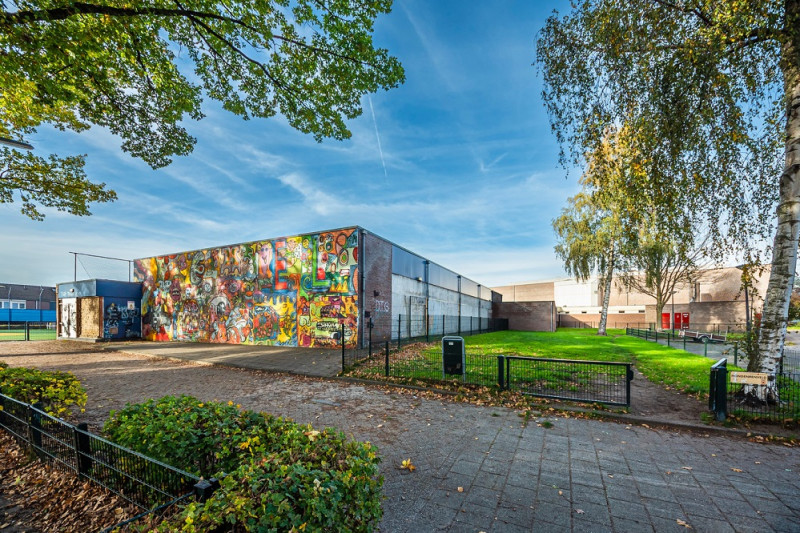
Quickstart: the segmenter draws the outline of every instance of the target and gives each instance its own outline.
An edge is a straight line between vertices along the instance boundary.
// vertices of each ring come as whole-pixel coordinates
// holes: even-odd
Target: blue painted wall
[[[56,322],[56,310],[50,310],[16,309],[0,309],[0,324],[10,321],[13,322]],[[11,316],[9,319],[9,312],[10,311]]]

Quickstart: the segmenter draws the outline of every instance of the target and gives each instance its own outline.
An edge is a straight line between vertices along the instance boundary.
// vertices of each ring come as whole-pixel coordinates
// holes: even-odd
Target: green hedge
[[[43,410],[53,416],[61,417],[70,413],[70,409],[74,406],[78,407],[83,412],[87,399],[86,391],[75,376],[69,372],[51,371],[45,371],[21,367],[9,368],[6,363],[0,362],[0,392],[19,401],[33,404],[39,402],[43,403]]]
[[[221,478],[221,486],[205,504],[192,503],[160,526],[160,530],[206,531],[222,527],[225,531],[321,531],[372,531],[381,519],[382,478],[378,472],[379,459],[373,445],[349,440],[341,432],[331,429],[316,431],[309,425],[299,425],[287,419],[240,409],[231,403],[203,402],[188,396],[175,397],[167,396],[157,401],[151,400],[113,412],[103,428],[106,434],[117,443],[201,476]]]

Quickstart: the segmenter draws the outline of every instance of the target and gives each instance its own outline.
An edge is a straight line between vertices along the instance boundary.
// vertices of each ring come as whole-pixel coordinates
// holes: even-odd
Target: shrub
[[[331,429],[316,431],[309,425],[299,425],[289,420],[267,414],[238,409],[233,403],[203,402],[188,396],[164,398],[126,407],[109,418],[103,430],[117,443],[198,475],[221,478],[220,487],[207,502],[191,504],[161,525],[160,530],[207,531],[224,526],[226,530],[245,531],[333,530],[338,531],[371,531],[381,518],[382,477],[378,474],[376,449],[370,444],[350,441],[341,432]]]
[[[51,371],[44,371],[22,367],[10,368],[4,363],[0,365],[0,392],[19,401],[33,404],[39,402],[43,403],[43,410],[53,416],[63,416],[67,414],[72,406],[77,406],[83,412],[87,399],[86,391],[75,376],[69,372]]]

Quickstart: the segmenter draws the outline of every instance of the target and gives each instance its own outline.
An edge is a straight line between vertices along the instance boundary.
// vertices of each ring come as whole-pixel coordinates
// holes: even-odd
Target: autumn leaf
[[[464,488],[461,486],[460,485],[457,489],[457,490],[459,493],[463,493],[464,492]]]
[[[735,472],[740,473],[742,472],[742,469],[736,468],[731,468],[731,470]]]
[[[403,460],[401,464],[401,469],[407,469],[410,473],[417,469],[416,468],[412,463],[410,457],[409,459]]]
[[[688,529],[692,529],[692,527],[686,522],[680,519],[676,519],[677,524],[682,526]]]
[[[311,430],[303,433],[308,437],[310,441],[314,442],[320,433],[320,432],[316,430]]]

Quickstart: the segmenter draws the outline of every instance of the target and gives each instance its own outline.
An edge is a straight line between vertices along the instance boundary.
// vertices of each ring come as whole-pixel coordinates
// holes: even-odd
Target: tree
[[[772,268],[763,312],[759,344],[763,355],[761,370],[775,376],[785,336],[787,311],[796,261],[800,213],[800,0],[730,0],[723,2],[680,0],[577,0],[568,16],[551,15],[537,39],[537,58],[544,75],[543,99],[551,115],[551,124],[562,146],[562,161],[574,161],[601,142],[606,126],[625,123],[629,130],[630,142],[641,156],[644,181],[630,184],[630,195],[651,193],[661,206],[679,206],[706,225],[718,256],[735,249],[745,253],[752,241],[774,235]],[[680,232],[680,226],[667,209],[659,223]],[[777,224],[771,232],[772,210],[777,203]]]
[[[170,164],[172,156],[190,154],[195,142],[180,122],[186,118],[202,119],[201,104],[204,95],[220,101],[225,109],[245,118],[283,115],[293,127],[320,140],[328,136],[339,140],[351,136],[344,122],[361,114],[360,100],[364,94],[398,86],[405,78],[399,61],[372,43],[374,18],[390,10],[391,0],[269,0],[218,2],[208,0],[124,2],[62,2],[12,0],[0,3],[0,136],[20,140],[45,122],[61,130],[83,131],[94,125],[106,127],[122,138],[122,148],[156,168]],[[0,202],[12,202],[16,191],[22,195],[23,213],[41,220],[36,204],[51,205],[78,215],[89,214],[88,203],[114,200],[115,196],[104,184],[91,184],[85,177],[82,157],[50,156],[49,161],[6,148],[0,154]],[[189,79],[178,66],[193,63],[193,79]],[[37,187],[24,188],[29,178],[37,182]]]
[[[660,320],[665,306],[674,293],[679,287],[697,282],[700,273],[703,254],[703,245],[690,250],[686,245],[663,239],[651,239],[643,234],[639,240],[628,244],[628,259],[631,270],[621,273],[620,278],[623,285],[629,290],[634,290],[654,298],[656,309],[656,321]]]
[[[610,129],[603,143],[587,157],[587,167],[581,179],[583,190],[567,200],[568,206],[562,209],[562,213],[552,224],[558,241],[555,247],[556,254],[563,260],[565,270],[581,282],[588,279],[597,272],[603,295],[598,335],[606,335],[608,309],[614,274],[620,264],[619,250],[623,246],[624,226],[623,219],[626,212],[623,198],[615,195],[610,187],[601,192],[595,189],[594,184],[601,179],[601,175],[610,182],[615,182],[626,171],[623,149],[616,141],[614,130]],[[604,175],[613,173],[617,175],[615,180]]]

